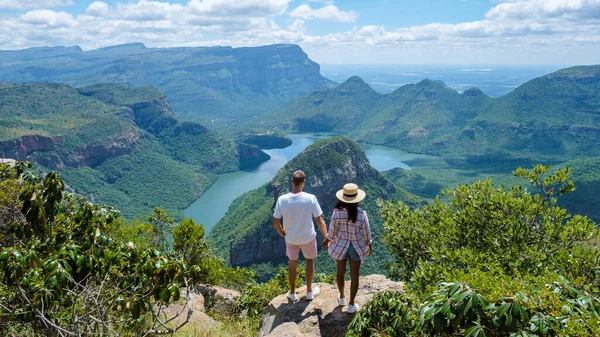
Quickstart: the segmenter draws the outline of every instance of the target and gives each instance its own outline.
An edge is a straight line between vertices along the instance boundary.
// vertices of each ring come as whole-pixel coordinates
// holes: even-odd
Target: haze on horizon
[[[90,1],[70,0],[0,0],[0,49],[20,49],[39,46],[80,45],[84,50],[125,43],[141,42],[150,47],[201,46],[253,46],[280,43],[299,44],[315,62],[331,64],[596,64],[600,53],[600,0],[372,0],[368,1],[298,0],[155,0]]]

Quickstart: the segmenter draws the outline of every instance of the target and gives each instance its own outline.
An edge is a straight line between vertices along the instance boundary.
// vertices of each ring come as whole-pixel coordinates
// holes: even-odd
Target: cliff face
[[[50,169],[62,169],[66,167],[95,167],[101,164],[108,159],[130,153],[135,148],[140,137],[139,133],[132,129],[131,132],[116,136],[104,143],[89,144],[85,146],[77,147],[69,151],[64,151],[63,147],[64,137],[60,136],[48,137],[37,135],[27,135],[14,140],[0,142],[0,156],[14,158],[18,160],[33,161]]]
[[[209,239],[215,249],[234,266],[246,266],[251,264],[267,262],[279,263],[287,261],[285,254],[285,241],[274,231],[272,223],[272,212],[274,203],[278,196],[291,191],[291,176],[294,171],[300,169],[307,175],[305,191],[316,195],[327,220],[337,200],[335,194],[345,183],[354,182],[366,191],[368,196],[362,205],[368,211],[372,223],[374,236],[379,237],[381,229],[375,204],[377,198],[391,199],[399,197],[409,202],[419,202],[415,198],[397,188],[370,165],[363,150],[358,144],[346,137],[340,137],[322,141],[314,144],[298,155],[281,169],[275,178],[266,185],[239,198],[235,201],[224,218],[211,230]],[[318,242],[322,240],[319,233]],[[383,251],[382,246],[376,250]]]
[[[0,52],[0,81],[26,82],[37,81],[47,81],[67,83],[78,86],[100,83],[119,83],[131,87],[145,85],[155,86],[166,94],[176,111],[191,120],[215,123],[222,121],[230,126],[240,117],[246,117],[286,103],[319,87],[332,86],[331,82],[320,75],[320,66],[310,60],[298,45],[275,45],[247,48],[215,47],[175,48],[147,48],[141,44],[130,44],[87,51],[71,48],[47,48],[35,54],[30,50]],[[60,62],[51,61],[60,58]]]

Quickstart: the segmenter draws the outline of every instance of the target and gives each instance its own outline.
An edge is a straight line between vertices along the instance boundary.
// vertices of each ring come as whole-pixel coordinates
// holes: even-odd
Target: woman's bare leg
[[[358,290],[359,284],[360,268],[361,264],[361,260],[353,261],[351,259],[350,264],[351,288],[350,291],[350,299],[349,303],[350,305],[354,305],[354,301]]]
[[[345,275],[346,273],[346,260],[336,260],[336,281],[338,289],[340,294],[340,298],[344,298]]]

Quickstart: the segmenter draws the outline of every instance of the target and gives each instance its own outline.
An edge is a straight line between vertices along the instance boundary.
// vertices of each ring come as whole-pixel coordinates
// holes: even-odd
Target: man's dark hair
[[[293,173],[292,182],[293,185],[298,186],[303,183],[305,182],[305,175],[303,171],[299,170],[298,170]]]

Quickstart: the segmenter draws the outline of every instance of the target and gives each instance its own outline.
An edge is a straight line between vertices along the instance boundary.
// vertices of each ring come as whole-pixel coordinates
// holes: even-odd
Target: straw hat
[[[357,203],[364,199],[366,195],[365,191],[359,189],[357,185],[353,183],[348,183],[343,186],[343,189],[336,192],[336,197],[341,201],[348,203]]]

